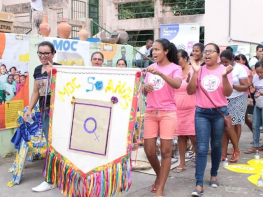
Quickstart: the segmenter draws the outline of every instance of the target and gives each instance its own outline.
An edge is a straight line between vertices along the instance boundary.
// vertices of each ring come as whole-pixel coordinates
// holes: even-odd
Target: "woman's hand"
[[[252,85],[249,87],[249,91],[252,93],[256,92],[255,91],[255,89]]]
[[[233,68],[233,67],[234,66],[230,65],[226,67],[222,74],[222,76],[227,76],[231,71],[232,73]]]
[[[194,58],[190,58],[191,65],[194,71],[198,73],[201,68],[201,62],[198,62],[198,65],[194,60]]]
[[[52,68],[53,68],[53,66],[48,60],[47,70],[46,71],[48,75],[49,76],[50,76]]]
[[[147,70],[147,72],[149,72],[155,75],[159,75],[159,77],[162,73],[158,70],[157,69],[152,67],[149,67],[145,70]]]
[[[24,119],[27,123],[28,120],[27,118],[28,116],[32,117],[32,111],[31,110],[27,110],[27,111],[24,115]]]
[[[260,97],[262,93],[261,92],[257,92],[254,96],[255,98],[259,98]]]
[[[190,71],[187,76],[186,82],[189,83],[191,76]]]
[[[154,84],[148,83],[144,85],[144,88],[147,93],[150,93],[154,90],[153,85]]]

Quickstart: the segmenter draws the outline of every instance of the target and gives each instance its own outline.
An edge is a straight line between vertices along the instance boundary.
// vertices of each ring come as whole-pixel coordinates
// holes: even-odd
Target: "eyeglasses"
[[[205,50],[204,49],[203,54],[210,54],[218,51],[214,50]]]
[[[44,57],[47,57],[51,54],[53,53],[51,52],[37,52],[37,53],[40,58],[43,54]]]
[[[99,58],[92,58],[93,61],[103,61],[103,59]]]

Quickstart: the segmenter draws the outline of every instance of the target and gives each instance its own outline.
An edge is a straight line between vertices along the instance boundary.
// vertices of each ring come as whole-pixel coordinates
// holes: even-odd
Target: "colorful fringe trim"
[[[124,191],[128,192],[131,185],[131,164],[130,157],[126,156],[117,162],[112,163],[105,168],[101,170],[96,172],[92,171],[85,176],[81,171],[73,169],[71,164],[68,164],[59,157],[57,153],[53,150],[48,150],[44,170],[42,175],[46,178],[47,182],[51,182],[57,186],[64,196],[75,197],[107,197],[113,196]]]

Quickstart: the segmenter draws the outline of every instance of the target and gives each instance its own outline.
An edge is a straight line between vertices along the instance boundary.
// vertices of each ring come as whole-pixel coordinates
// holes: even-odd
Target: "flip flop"
[[[187,169],[185,168],[177,167],[172,171],[175,173],[180,173],[185,170]]]
[[[245,154],[249,154],[256,153],[256,150],[251,148],[249,149],[248,149],[245,151],[244,152]]]
[[[160,185],[154,184],[151,186],[150,192],[155,193],[156,193],[157,190],[159,186]]]

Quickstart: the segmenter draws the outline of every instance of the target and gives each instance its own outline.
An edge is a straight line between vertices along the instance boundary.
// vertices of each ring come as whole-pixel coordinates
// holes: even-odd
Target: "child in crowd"
[[[16,89],[14,85],[12,84],[14,79],[14,77],[11,73],[8,77],[7,81],[4,86],[5,97],[5,101],[9,101],[12,100],[16,93]]]
[[[26,76],[25,75],[21,75],[20,78],[20,82],[22,87],[23,86],[25,82],[26,78]]]
[[[7,81],[8,73],[7,75],[6,65],[4,64],[3,63],[0,67],[0,105],[4,103],[5,99],[4,86]]]
[[[10,74],[16,75],[15,74],[17,70],[16,67],[15,68],[14,66],[9,69]]]
[[[20,83],[20,79],[19,74],[15,74],[14,77],[14,81],[16,81],[16,93],[18,93],[22,84]]]

